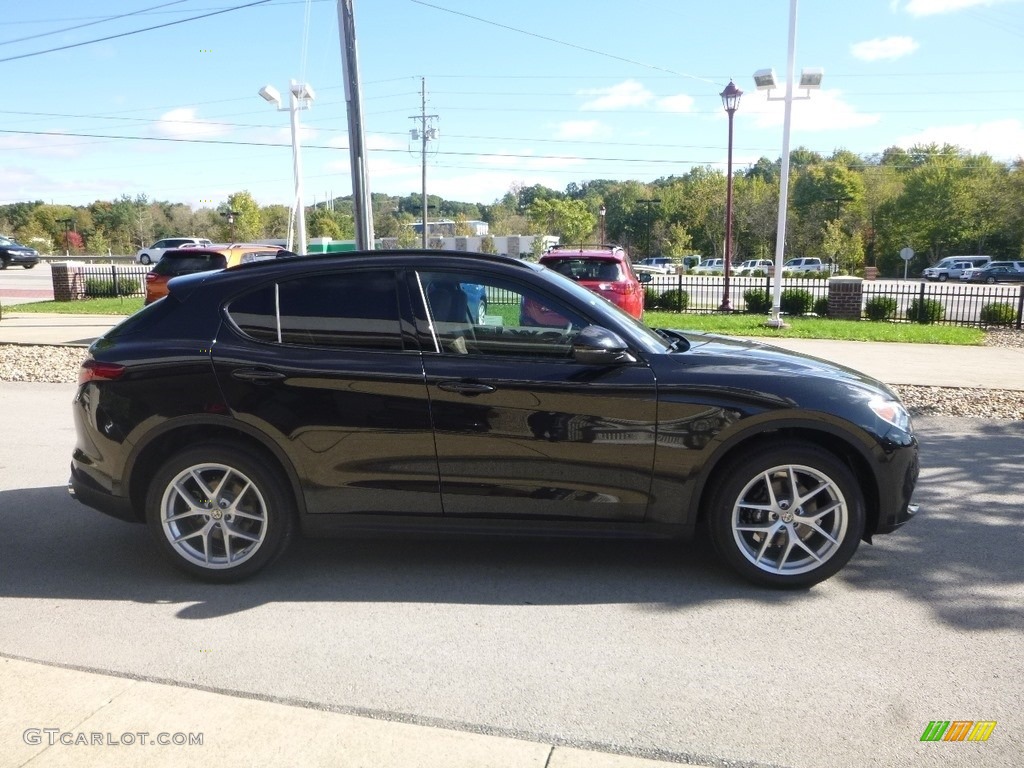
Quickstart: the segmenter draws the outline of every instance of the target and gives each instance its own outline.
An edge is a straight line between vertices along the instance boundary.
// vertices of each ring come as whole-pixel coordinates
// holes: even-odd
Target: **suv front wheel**
[[[230,582],[248,577],[267,565],[281,554],[290,540],[294,529],[294,505],[277,471],[263,459],[232,445],[211,444],[187,449],[170,458],[155,474],[146,499],[146,517],[149,528],[163,554],[177,567],[205,581]]]
[[[798,442],[789,442],[737,456],[718,475],[722,480],[711,501],[708,520],[711,539],[717,551],[741,575],[758,585],[787,588],[805,588],[829,578],[845,565],[857,549],[865,524],[863,495],[851,471],[837,458],[815,446]]]

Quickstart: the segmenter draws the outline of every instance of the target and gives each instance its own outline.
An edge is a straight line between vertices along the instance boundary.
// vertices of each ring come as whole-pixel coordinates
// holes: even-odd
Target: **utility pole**
[[[652,198],[648,199],[640,199],[636,201],[647,206],[647,220],[645,257],[650,258],[651,256],[651,235],[652,213],[652,205],[661,203],[661,199],[657,198]]]
[[[410,133],[413,140],[419,140],[421,144],[421,161],[422,229],[421,246],[425,251],[428,247],[428,205],[426,175],[426,161],[427,141],[438,137],[438,132],[432,122],[438,118],[438,115],[426,115],[425,78],[421,78],[421,114],[409,118],[415,121],[419,121],[419,128],[412,129]]]
[[[373,215],[369,185],[362,116],[362,111],[353,4],[355,0],[337,0],[337,7],[346,98],[355,226],[357,247],[361,250],[370,250],[374,248]]]

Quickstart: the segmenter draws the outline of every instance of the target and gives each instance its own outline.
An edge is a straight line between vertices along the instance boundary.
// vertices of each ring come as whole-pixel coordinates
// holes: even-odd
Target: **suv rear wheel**
[[[210,582],[229,582],[246,578],[267,565],[281,554],[290,540],[294,529],[294,505],[277,471],[263,459],[232,445],[213,444],[186,449],[169,459],[155,474],[146,499],[146,517],[149,528],[163,554],[177,567],[194,576]]]

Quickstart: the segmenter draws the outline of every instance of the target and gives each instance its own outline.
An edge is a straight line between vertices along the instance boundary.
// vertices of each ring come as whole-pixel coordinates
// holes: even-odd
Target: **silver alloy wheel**
[[[220,463],[204,463],[191,466],[179,472],[163,491],[160,507],[160,522],[164,534],[174,550],[187,561],[206,569],[221,569],[234,568],[252,558],[260,548],[267,535],[267,505],[261,492],[251,480],[235,468]]]
[[[732,510],[731,523],[733,536],[741,554],[757,568],[767,573],[782,575],[803,574],[819,568],[835,554],[846,537],[850,516],[847,502],[837,483],[819,470],[803,465],[779,465],[760,473],[743,488]]]

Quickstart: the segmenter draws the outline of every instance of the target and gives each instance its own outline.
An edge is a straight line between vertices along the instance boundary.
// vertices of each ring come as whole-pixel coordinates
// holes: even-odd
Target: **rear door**
[[[411,322],[408,297],[392,269],[337,269],[269,283],[232,300],[226,309],[230,322],[222,327],[212,353],[219,382],[234,417],[271,437],[291,459],[302,483],[308,512],[313,514],[350,513],[418,515],[440,515],[438,473],[422,364]]]

